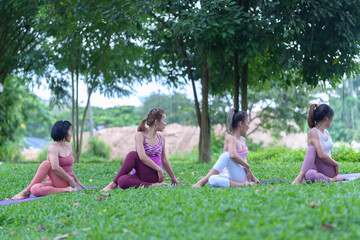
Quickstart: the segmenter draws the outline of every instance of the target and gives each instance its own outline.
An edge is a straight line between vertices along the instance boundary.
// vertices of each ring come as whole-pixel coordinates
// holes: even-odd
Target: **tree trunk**
[[[94,136],[94,132],[93,119],[93,115],[92,110],[91,103],[89,100],[89,123],[90,133],[90,137],[93,138]]]
[[[209,109],[208,102],[209,79],[209,76],[207,66],[206,59],[207,58],[203,57],[202,64],[202,75],[201,79],[202,87],[202,107],[201,118],[200,135],[199,158],[200,162],[207,162],[211,161],[211,140],[210,121],[208,107]]]
[[[239,108],[239,91],[240,83],[239,68],[238,55],[238,51],[235,49],[233,53],[233,59],[234,77],[234,106],[235,108]]]
[[[241,110],[245,112],[247,112],[248,108],[247,95],[248,75],[248,62],[244,64],[243,63],[242,72],[241,90]]]
[[[201,126],[201,113],[198,99],[195,84],[195,80],[191,67],[191,65],[187,56],[187,54],[184,48],[183,43],[182,37],[181,37],[179,38],[178,39],[178,44],[183,57],[185,60],[187,66],[188,74],[189,78],[191,81],[194,97],[195,106],[197,118],[199,126]]]

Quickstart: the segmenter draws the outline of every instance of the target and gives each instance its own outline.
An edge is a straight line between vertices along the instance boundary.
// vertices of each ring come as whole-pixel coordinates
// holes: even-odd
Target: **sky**
[[[99,90],[91,95],[91,105],[94,106],[104,108],[109,108],[117,106],[129,105],[138,106],[142,105],[141,98],[147,97],[153,93],[159,93],[167,95],[171,95],[176,92],[185,94],[189,99],[194,99],[193,95],[193,91],[190,83],[176,89],[172,87],[162,85],[159,83],[152,82],[144,85],[137,84],[133,87],[137,90],[127,97],[116,98],[118,97],[108,98],[100,94]],[[44,100],[49,100],[51,96],[51,93],[47,85],[45,80],[43,80],[42,84],[39,88],[35,86],[32,90],[32,92]],[[87,100],[87,96],[86,85],[80,81],[79,86],[79,102],[80,106],[84,106]],[[197,84],[197,93],[200,98],[201,93],[200,88]]]

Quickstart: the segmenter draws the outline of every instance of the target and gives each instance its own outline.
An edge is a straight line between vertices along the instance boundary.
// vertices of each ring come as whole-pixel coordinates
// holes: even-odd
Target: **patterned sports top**
[[[243,141],[245,145],[245,148],[242,149],[237,147],[236,145],[236,151],[238,155],[242,158],[246,159],[249,153],[248,149],[246,145],[246,143],[247,142]],[[223,152],[228,152],[228,150],[223,150]],[[228,134],[231,135],[233,134]]]
[[[143,145],[145,152],[146,155],[155,162],[158,166],[162,167],[161,155],[162,153],[163,145],[161,137],[158,133],[157,136],[159,140],[159,142],[153,146],[147,143],[146,140],[146,136],[145,132],[142,132],[144,138]],[[131,175],[134,175],[136,172],[135,168],[131,173]]]
[[[150,157],[154,157],[161,156],[162,151],[163,147],[163,143],[162,142],[161,137],[158,133],[157,135],[159,142],[153,146],[147,143],[146,140],[146,134],[143,132],[144,139],[143,144],[145,152],[146,155]]]

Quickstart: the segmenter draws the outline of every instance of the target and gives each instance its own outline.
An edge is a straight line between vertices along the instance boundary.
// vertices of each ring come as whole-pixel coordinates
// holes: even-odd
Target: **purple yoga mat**
[[[42,197],[35,197],[35,196],[31,194],[29,198],[24,199],[20,200],[15,200],[9,199],[1,201],[0,200],[0,205],[5,205],[13,203],[25,202],[40,198],[44,198]],[[86,189],[95,188],[100,188],[97,186],[93,186],[89,187],[85,187]],[[77,188],[81,191],[82,189],[81,187]],[[81,193],[79,194],[86,194],[83,192]]]
[[[347,178],[347,181],[352,181],[358,178],[360,178],[360,173],[353,173],[349,174],[340,174],[336,177],[343,177]]]

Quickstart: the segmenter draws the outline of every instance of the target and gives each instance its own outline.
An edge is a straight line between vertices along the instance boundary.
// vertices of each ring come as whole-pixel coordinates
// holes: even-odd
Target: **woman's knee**
[[[138,153],[136,151],[133,151],[129,152],[126,156],[126,158],[130,157],[131,158],[137,158],[138,157]]]
[[[229,180],[227,178],[221,177],[218,175],[213,175],[209,178],[208,182],[211,186],[216,187],[228,187],[229,185]]]
[[[130,181],[129,181],[131,177],[130,175],[123,175],[122,177],[121,175],[117,181],[118,186],[122,189],[126,189],[130,187],[129,185],[130,183]]]
[[[33,185],[30,189],[30,191],[34,196],[38,197],[43,196],[41,189],[41,183],[40,183]]]
[[[305,179],[311,181],[311,182],[315,182],[317,173],[315,170],[312,169],[308,171],[305,173]]]
[[[51,166],[51,162],[48,160],[43,161],[40,165],[40,168],[50,168]]]

